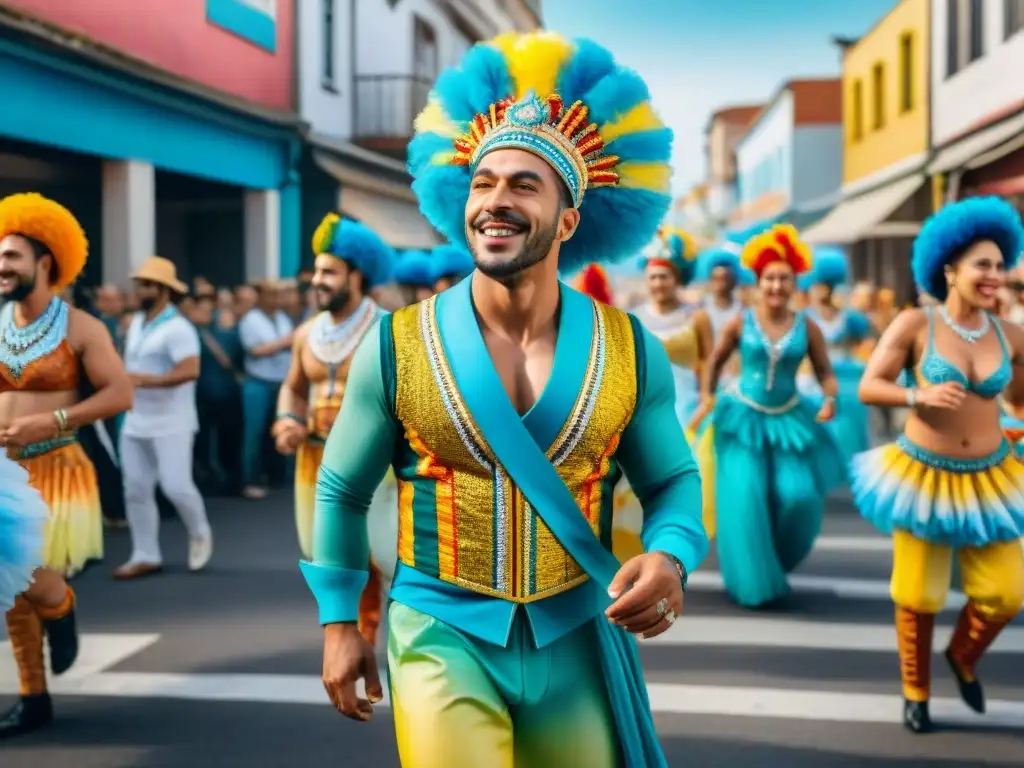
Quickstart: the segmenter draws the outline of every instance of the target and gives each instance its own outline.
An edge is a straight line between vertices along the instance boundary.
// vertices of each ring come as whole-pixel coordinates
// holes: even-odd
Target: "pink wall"
[[[71,31],[77,32],[180,76],[272,108],[287,110],[293,109],[293,0],[277,0],[276,53],[272,53],[206,21],[206,0],[6,0],[8,4]]]

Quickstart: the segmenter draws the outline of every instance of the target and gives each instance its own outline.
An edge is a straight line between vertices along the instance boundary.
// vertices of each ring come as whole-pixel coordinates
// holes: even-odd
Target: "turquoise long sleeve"
[[[641,538],[646,551],[664,551],[678,558],[689,574],[693,572],[707,556],[709,545],[702,518],[702,494],[699,470],[675,412],[675,384],[668,356],[659,340],[645,329],[643,339],[645,354],[644,388],[636,412],[624,433],[616,456],[643,510],[644,516]]]
[[[317,484],[313,531],[313,562],[302,563],[303,574],[318,603],[321,624],[356,620],[361,592],[368,578],[369,550],[366,515],[375,492],[391,464],[397,431],[396,423],[388,407],[381,365],[379,324],[367,333],[352,359],[342,406],[326,443]]]

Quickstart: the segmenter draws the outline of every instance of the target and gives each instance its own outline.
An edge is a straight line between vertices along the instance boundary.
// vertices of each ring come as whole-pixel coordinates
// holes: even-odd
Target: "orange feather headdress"
[[[758,277],[769,264],[780,261],[788,263],[796,275],[808,272],[812,268],[813,260],[811,248],[801,240],[797,231],[791,224],[780,224],[772,227],[768,230],[749,239],[742,249],[741,262],[744,267],[754,272]]]
[[[606,271],[598,264],[592,263],[585,266],[580,272],[576,282],[576,289],[597,301],[609,305],[613,304],[613,293]]]

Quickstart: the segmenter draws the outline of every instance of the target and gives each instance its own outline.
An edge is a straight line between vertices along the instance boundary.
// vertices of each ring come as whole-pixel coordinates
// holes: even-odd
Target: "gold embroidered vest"
[[[427,574],[475,592],[524,603],[558,594],[589,578],[561,546],[494,457],[463,403],[440,343],[435,298],[397,311],[392,317],[395,415],[406,430],[396,467],[399,490],[399,561]],[[637,401],[637,359],[632,325],[627,313],[593,301],[594,327],[586,372],[572,409],[555,442],[545,450],[596,535],[611,549],[613,489],[621,474],[614,457],[622,433],[631,420]],[[577,382],[553,382],[553,386],[576,386]]]

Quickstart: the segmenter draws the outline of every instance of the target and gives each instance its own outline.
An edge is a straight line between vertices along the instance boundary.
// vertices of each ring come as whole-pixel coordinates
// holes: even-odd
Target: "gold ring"
[[[674,610],[669,609],[664,615],[663,617],[670,626],[674,624],[678,617],[677,616]]]

